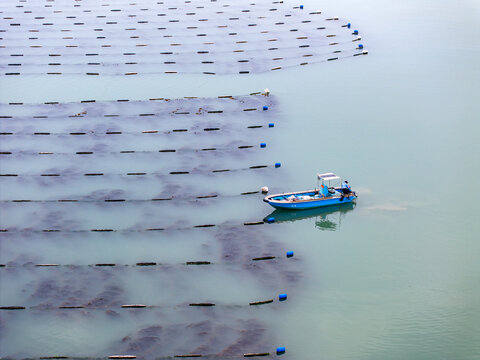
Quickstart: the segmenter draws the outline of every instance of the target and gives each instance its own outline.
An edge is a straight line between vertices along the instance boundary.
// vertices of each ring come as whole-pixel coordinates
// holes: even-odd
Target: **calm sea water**
[[[298,190],[315,186],[315,172],[333,171],[348,179],[360,196],[354,210],[319,214],[306,219],[269,225],[271,232],[284,247],[295,251],[301,272],[283,289],[289,293],[288,306],[277,307],[275,311],[252,314],[270,325],[275,344],[286,346],[288,359],[476,359],[480,357],[480,288],[478,200],[477,179],[480,174],[479,114],[480,72],[480,5],[474,1],[406,1],[362,2],[329,0],[320,4],[324,11],[347,18],[359,30],[369,55],[347,60],[249,76],[227,76],[208,78],[204,76],[114,78],[63,77],[54,80],[36,76],[2,80],[0,98],[2,102],[72,101],[88,98],[101,99],[200,96],[249,93],[268,87],[277,98],[279,118],[269,149],[271,158],[282,162],[282,168],[264,184],[250,180],[252,187],[267,185],[274,191]],[[24,340],[9,336],[1,345],[11,353],[20,352],[33,355],[63,351],[82,352],[88,344],[93,344],[85,354],[93,355],[125,330],[125,322],[118,329],[100,315],[87,323],[77,319],[79,325],[58,333],[49,332],[49,325],[62,320],[49,318],[35,327],[46,336],[37,340],[26,330],[29,320],[15,322],[17,334],[26,333]],[[242,281],[242,273],[235,272],[234,280],[220,268],[207,273],[216,286],[198,276],[185,281],[185,294],[196,295],[193,284],[215,290],[222,284],[231,289],[233,281],[250,294],[261,296],[275,292],[266,285]],[[235,207],[225,201],[213,213],[216,218],[226,210],[243,218],[259,219],[273,210],[256,198]],[[180,262],[179,251],[198,257],[207,256],[209,251],[186,241],[183,247],[173,248],[166,259]],[[134,292],[148,278],[127,273],[120,284]],[[90,241],[81,246],[80,251],[87,253],[93,249],[108,257],[110,244]],[[243,291],[227,294],[218,291],[218,298],[226,302],[250,301]],[[16,285],[8,279],[2,282],[2,297]],[[105,215],[105,221],[120,226],[125,218]],[[206,221],[204,214],[193,209],[184,215]],[[229,191],[233,185],[227,181],[216,185],[220,190]],[[75,260],[75,247],[59,254]],[[92,326],[106,329],[100,336],[89,331]],[[307,8],[316,8],[320,5],[311,0],[303,2]],[[138,301],[161,295],[153,290]],[[149,320],[136,317],[134,327]],[[271,276],[276,284],[283,284],[279,277]],[[127,255],[120,251],[119,260]]]

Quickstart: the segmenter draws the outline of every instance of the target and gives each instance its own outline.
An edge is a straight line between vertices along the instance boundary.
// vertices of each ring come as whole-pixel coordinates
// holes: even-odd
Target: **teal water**
[[[248,189],[268,185],[273,192],[314,187],[316,172],[333,171],[347,178],[360,195],[354,210],[343,213],[323,214],[302,220],[273,224],[261,229],[261,236],[273,236],[280,243],[278,252],[294,249],[299,273],[285,281],[283,276],[268,271],[265,277],[273,282],[241,281],[247,275],[234,267],[209,270],[209,286],[196,277],[186,280],[176,272],[183,291],[180,299],[163,299],[153,290],[152,295],[173,305],[193,299],[194,284],[207,286],[211,297],[199,300],[233,302],[274,296],[280,286],[289,293],[289,300],[271,312],[239,308],[239,313],[224,312],[226,317],[253,317],[268,324],[272,344],[287,346],[287,358],[318,359],[444,358],[475,359],[480,356],[480,269],[477,259],[480,254],[476,180],[480,173],[478,112],[480,107],[477,100],[480,89],[479,36],[480,6],[474,1],[375,2],[327,1],[321,4],[325,12],[346,18],[359,29],[370,55],[357,58],[248,76],[189,77],[141,76],[130,78],[107,77],[96,79],[72,76],[53,79],[36,76],[2,79],[0,99],[4,102],[72,101],[90,98],[101,99],[200,96],[216,96],[220,94],[245,94],[268,87],[275,96],[279,111],[274,134],[269,134],[269,156],[272,161],[281,161],[283,167],[257,180],[249,179]],[[47,318],[20,339],[10,334],[26,331],[30,314],[21,314],[1,344],[9,353],[27,355],[69,352],[95,356],[113,348],[114,340],[153,320],[143,315],[122,322],[100,315],[87,315],[68,331],[58,331],[58,324],[70,318]],[[149,250],[112,250],[110,243],[91,239],[60,251],[51,237],[43,249],[52,249],[53,257],[37,252],[42,261],[57,261],[63,255],[72,263],[85,263],[83,254],[96,253],[89,263],[125,260],[129,263],[145,260]],[[220,202],[221,207],[211,211],[215,218],[228,218],[226,211],[243,219],[261,219],[273,210],[257,197],[230,203]],[[221,253],[212,254],[186,236],[180,235],[186,256],[178,256],[180,247],[171,246],[171,252],[153,255],[160,261],[175,263],[194,258],[222,258]],[[18,270],[19,274],[3,277],[2,298],[22,299],[14,290],[16,276],[30,277],[26,270]],[[147,277],[131,271],[118,285],[130,289],[148,289]],[[121,226],[130,218],[106,214],[98,222]],[[186,217],[206,221],[209,213],[181,208]],[[216,182],[217,188],[227,193],[240,182]],[[143,238],[141,243],[160,252],[161,244]],[[325,217],[334,224],[335,231],[324,230]],[[92,329],[99,327],[104,335],[92,335]],[[307,1],[305,7],[319,7],[314,1]],[[152,296],[135,298],[147,302]],[[204,319],[197,312],[193,321]],[[246,293],[232,291],[245,288]],[[232,292],[219,291],[220,286]]]

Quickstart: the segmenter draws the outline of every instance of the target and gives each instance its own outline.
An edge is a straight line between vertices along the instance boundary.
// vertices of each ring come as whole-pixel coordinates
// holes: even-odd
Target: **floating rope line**
[[[0,114],[0,121],[6,125],[15,120],[27,120],[31,119],[39,122],[47,120],[60,119],[64,120],[69,119],[74,120],[77,125],[80,119],[91,121],[99,121],[103,128],[107,119],[124,124],[126,120],[133,121],[137,124],[141,120],[152,126],[152,119],[163,120],[180,118],[193,121],[189,128],[199,131],[197,118],[201,117],[209,120],[223,118],[236,114],[251,118],[253,114],[261,111],[265,117],[272,113],[271,107],[276,99],[268,94],[255,92],[248,95],[244,95],[236,97],[225,95],[214,98],[208,98],[188,97],[179,99],[157,98],[151,98],[147,100],[136,100],[122,99],[110,101],[84,100],[77,102],[66,102],[50,101],[40,104],[26,104],[22,102],[12,102],[2,105],[3,110],[8,108],[9,113]],[[97,134],[124,131],[115,129],[110,123],[105,130],[87,130],[56,132],[60,135],[83,135],[93,131]],[[180,129],[170,128],[162,130],[153,128],[139,130],[125,129],[126,133],[139,133],[143,131],[170,131],[174,132]],[[56,134],[47,130],[39,130],[31,132],[20,131],[19,133],[38,135]],[[0,131],[9,136],[12,131]],[[25,116],[26,109],[33,115]]]
[[[300,58],[309,58],[311,63],[321,62],[336,54],[340,53],[345,54],[345,58],[359,54],[357,50],[361,50],[361,48],[356,48],[349,50],[337,50],[335,47],[321,54],[306,53],[301,55]],[[270,59],[272,66],[275,62],[286,67],[298,66],[304,63],[296,59],[293,61],[288,61],[292,59],[284,54],[280,56],[275,56]],[[100,75],[100,73],[83,73],[82,71],[76,70],[86,64],[78,63],[69,64],[64,62],[65,63],[55,63],[59,68],[60,70],[67,66],[77,71],[71,71],[67,74],[84,74],[91,75],[96,74]],[[65,74],[62,72],[46,72],[46,75],[60,75]],[[9,66],[16,65],[21,70],[28,64],[9,64]],[[132,75],[145,74],[145,72],[139,73],[130,72],[132,73],[118,74],[119,75]],[[168,72],[170,73],[175,74],[182,73],[180,74],[194,73],[187,71],[180,72]],[[330,43],[330,46],[340,45],[347,42]],[[216,75],[216,72],[202,72],[206,75]],[[150,71],[149,74],[168,73],[166,72]],[[236,60],[240,63],[247,63],[251,60]],[[103,63],[88,63],[88,65],[96,65],[101,66]],[[120,67],[123,63],[114,63],[110,64]],[[149,56],[154,57],[155,53],[141,56]],[[156,63],[144,63],[144,65],[153,65]],[[358,39],[348,41],[348,43],[358,41]],[[21,73],[28,76],[30,73],[26,72]],[[126,64],[133,64],[137,65],[137,63],[124,63]],[[323,57],[326,59],[319,59],[319,57]],[[280,49],[285,51],[290,49]],[[214,61],[208,62],[214,64]],[[53,65],[51,62],[47,65]],[[241,73],[250,73],[248,71]],[[201,61],[202,64],[207,62]],[[195,65],[195,62],[190,65]],[[14,73],[9,74],[14,76]],[[107,72],[105,75],[109,75]]]
[[[193,149],[191,148],[167,149],[155,150],[134,150],[112,151],[104,152],[88,151],[66,152],[51,152],[45,151],[41,152],[25,151],[19,151],[15,152],[9,151],[0,151],[0,155],[83,155],[106,154],[134,154],[157,153],[170,153],[203,152],[220,151],[226,152],[230,152],[238,150],[249,149],[265,148],[265,146],[257,145],[241,145],[233,147],[213,147]]]
[[[18,265],[11,262],[8,262],[4,264],[0,264],[0,268],[27,268],[36,267],[53,268],[66,267],[70,268],[99,267],[119,267],[123,268],[128,267],[156,267],[154,268],[177,266],[205,266],[209,265],[213,266],[224,265],[230,265],[233,263],[225,262],[214,262],[201,260],[199,261],[188,261],[181,263],[165,263],[148,261],[140,262],[133,264],[100,263],[82,265],[76,264],[41,263],[37,264],[29,263]],[[273,260],[278,261],[293,257],[288,252],[286,257],[282,257],[271,255],[263,255],[259,257],[255,257],[245,264],[250,264],[261,261],[269,261]]]
[[[190,353],[156,357],[155,360],[164,360],[182,358],[188,359],[189,358],[225,359],[234,359],[256,357],[267,357],[271,358],[271,356],[285,353],[285,347],[280,347],[272,351],[256,352],[252,352],[240,353],[235,355],[213,354]],[[114,355],[92,358],[94,357],[70,356],[59,355],[49,356],[35,356],[27,358],[22,358],[18,360],[30,360],[34,359],[45,360],[58,360],[65,359],[74,360],[113,359],[136,359],[137,355],[127,354],[129,355]],[[140,354],[139,358],[144,358]]]
[[[171,74],[189,75],[198,73],[193,71],[166,71],[162,72],[156,71],[143,71],[141,72],[129,72],[122,74],[113,74],[96,72],[96,73],[89,72],[83,73],[85,72],[48,72],[40,74],[39,73],[27,72],[4,73],[3,75],[26,75],[30,76],[35,75],[94,75],[98,76],[127,75],[148,75]],[[340,56],[332,56],[325,59],[319,60],[312,56],[311,59],[313,60],[308,62],[303,61],[295,64],[289,64],[281,66],[274,66],[264,71],[272,71],[314,64],[321,63],[325,63],[336,60],[351,58],[363,55],[368,55],[368,50],[363,50],[360,52],[356,52],[349,54],[345,54],[345,51],[337,51],[343,55]],[[256,73],[255,71],[238,71],[238,74],[251,74]],[[211,72],[201,72],[205,75],[216,75],[221,73]],[[334,55],[338,52],[332,52],[332,55]],[[312,55],[302,55],[305,56],[310,56]]]
[[[34,310],[38,311],[64,310],[73,310],[78,309],[95,310],[118,309],[150,309],[167,308],[194,307],[222,307],[231,309],[236,308],[254,306],[270,304],[274,303],[274,298],[263,300],[257,300],[247,303],[228,304],[215,302],[193,302],[185,304],[169,305],[156,305],[136,304],[136,303],[117,306],[93,306],[89,304],[84,304],[59,306],[55,306],[42,304],[43,305],[25,306],[20,305],[8,306],[0,306],[0,311],[17,310]],[[282,302],[281,295],[279,297],[278,302]]]
[[[120,103],[130,102],[135,103],[158,102],[168,103],[178,101],[187,102],[185,101],[196,102],[202,102],[206,100],[219,99],[225,101],[231,100],[242,103],[249,99],[257,99],[262,98],[259,96],[270,96],[258,91],[247,94],[241,95],[219,95],[215,97],[207,97],[187,96],[180,98],[167,98],[163,97],[157,98],[150,98],[147,100],[121,99],[106,101],[107,100],[102,101],[94,99],[83,100],[75,102],[67,102],[65,103],[57,101],[50,101],[42,103],[45,105],[76,104],[83,104],[100,102],[115,103],[115,102]],[[12,102],[7,105],[23,105],[32,106],[43,105],[41,104],[28,104],[21,102]]]
[[[227,130],[225,128],[219,127],[208,127],[203,129],[193,128],[178,128],[165,131],[159,130],[127,131],[115,131],[113,130],[101,132],[96,132],[92,130],[87,130],[72,132],[37,131],[35,132],[18,132],[6,131],[0,132],[0,136],[77,136],[80,138],[85,138],[90,136],[101,137],[109,135],[170,135],[173,133],[183,134],[188,132],[197,135],[203,132],[211,132],[216,133]],[[250,125],[245,128],[249,129],[272,128],[274,124],[272,123],[266,125]]]
[[[351,42],[362,40],[360,36],[353,39],[333,41],[324,45],[327,51],[319,52],[314,51],[310,54],[308,53],[297,56],[282,55],[282,57],[274,56],[265,60],[272,61],[290,61],[290,65],[296,64],[299,58],[306,57],[312,57],[316,59],[322,56],[327,56],[332,53],[341,52],[350,53],[360,48],[356,47],[346,50],[337,50],[331,47],[339,45],[351,44]],[[103,62],[78,62],[72,62],[68,59],[76,55],[71,54],[66,54],[62,56],[62,63],[58,62],[54,63],[43,64],[41,65],[56,66],[56,70],[65,67],[77,68],[83,66],[96,66],[109,65],[113,66],[132,65],[153,65],[158,63],[156,62],[110,62],[106,64]],[[305,45],[277,48],[269,48],[270,51],[284,51],[291,52],[297,48],[310,49],[310,44],[303,44]],[[200,64],[211,64],[212,66],[217,62],[213,61],[198,60],[192,61],[190,57],[190,62],[183,62],[184,65],[189,65],[194,66]],[[163,53],[154,52],[142,52],[141,54],[133,53],[129,55],[135,56],[153,58]],[[233,51],[210,51],[204,51],[210,56],[215,55],[227,56]],[[9,63],[8,66],[22,67],[23,66],[33,65],[36,63],[21,62],[23,63]],[[236,63],[249,63],[248,55],[244,55],[247,59],[239,59]],[[108,56],[114,55],[117,61],[122,54],[110,54]],[[171,64],[175,66],[176,62],[171,61],[169,62],[164,62],[164,64]],[[85,54],[86,56],[91,55],[100,56],[108,54]],[[36,55],[31,55],[27,58],[31,59],[40,56]],[[177,56],[184,55],[180,52],[175,52]],[[266,40],[267,42],[276,41],[279,39]],[[239,49],[232,52],[246,52]],[[57,72],[51,72],[49,74],[57,74],[61,74]],[[327,37],[334,37],[337,35],[327,35]]]
[[[241,112],[261,111],[263,108],[245,108],[243,109],[237,109],[231,112],[222,110],[205,110],[205,112],[202,110],[192,113],[188,111],[172,111],[161,113],[150,113],[132,114],[127,116],[118,114],[106,114],[102,117],[109,118],[118,118],[115,120],[124,120],[133,119],[137,117],[162,117],[168,114],[170,116],[184,116],[188,115],[203,116],[206,114],[219,114]],[[33,119],[52,119],[61,117],[61,118],[65,117],[78,119],[79,118],[88,118],[85,111],[85,114],[63,115],[47,116],[49,115],[36,116],[30,117]],[[1,115],[0,119],[15,119],[15,116],[5,115]],[[15,105],[22,105],[24,104],[18,103]],[[13,105],[11,102],[9,105]]]
[[[167,115],[195,115],[216,114],[222,114],[228,112],[223,110],[202,110],[192,113],[188,111],[170,111]],[[144,117],[148,116],[153,117],[158,117],[163,116],[167,113],[143,113],[139,114],[134,114],[126,116],[118,114],[106,114],[102,116],[110,118],[119,118],[124,119],[136,117]],[[238,112],[245,111],[243,112],[254,111],[259,111],[263,108],[245,108],[243,109],[237,109],[234,111]],[[65,115],[70,118],[86,118],[86,111],[85,114],[81,114]],[[57,118],[60,116],[35,116],[31,118],[40,119],[44,119]],[[13,116],[6,116],[2,115],[4,116],[0,116],[0,119],[13,119]],[[23,103],[10,103],[7,105],[23,105]]]
[[[0,173],[0,177],[6,178],[13,177],[79,177],[83,176],[88,177],[99,177],[103,176],[107,177],[112,176],[158,176],[177,175],[200,174],[208,174],[230,172],[235,172],[240,171],[261,169],[268,168],[276,168],[280,167],[279,162],[274,165],[254,165],[246,168],[228,169],[222,169],[210,170],[202,171],[197,169],[185,171],[171,171],[166,173],[160,172],[140,172],[114,173],[93,172],[87,173],[76,173],[69,174],[53,173],[31,174],[4,173]]]
[[[195,225],[183,227],[154,227],[137,229],[139,228],[119,229],[106,228],[84,229],[65,229],[53,228],[43,229],[21,228],[0,228],[0,234],[23,233],[50,233],[48,234],[57,233],[134,233],[143,232],[166,231],[172,231],[196,229],[231,227],[233,225],[237,226],[242,224],[233,224],[230,222],[226,222],[219,224],[213,224],[211,223]],[[263,220],[261,221],[250,221],[244,222],[242,226],[251,226],[262,225],[269,222]]]
[[[38,57],[48,55],[51,61],[62,61],[59,59],[51,59],[59,56],[62,60],[64,56],[81,55],[87,57],[87,61],[96,61],[92,59],[102,55],[128,56],[145,55],[160,55],[169,56],[183,52],[184,47],[197,46],[202,46],[206,49],[194,52],[190,55],[207,56],[211,54],[225,54],[232,51],[232,48],[247,49],[251,45],[256,48],[260,47],[265,43],[269,43],[282,44],[285,49],[304,48],[308,48],[312,44],[325,47],[331,44],[324,39],[334,40],[340,38],[339,42],[347,43],[352,35],[357,37],[358,33],[352,33],[349,31],[344,33],[336,33],[345,29],[341,29],[349,26],[345,24],[338,26],[336,23],[334,28],[325,23],[326,26],[320,27],[313,27],[310,24],[311,29],[300,29],[300,31],[309,31],[309,34],[288,34],[286,29],[282,29],[283,33],[278,34],[273,31],[259,32],[249,32],[235,33],[234,35],[226,34],[217,28],[210,28],[210,37],[219,37],[215,42],[194,42],[189,41],[195,39],[195,34],[187,33],[183,36],[177,35],[166,36],[162,35],[162,39],[158,39],[161,35],[154,30],[148,35],[153,35],[153,39],[157,38],[160,42],[166,43],[168,37],[169,44],[162,44],[164,50],[168,47],[177,47],[171,51],[152,52],[151,48],[159,49],[162,48],[159,44],[154,43],[150,44],[138,44],[139,37],[132,38],[130,37],[119,38],[106,33],[101,39],[84,36],[80,34],[71,39],[60,39],[52,37],[42,36],[42,39],[37,38],[36,40],[58,40],[67,40],[72,44],[70,40],[81,41],[92,41],[91,47],[87,48],[84,43],[76,46],[60,44],[55,48],[66,47],[81,49],[78,51],[73,51],[63,54],[55,54],[38,51],[32,51],[30,55]],[[17,44],[12,46],[4,45],[4,48],[13,48],[30,52],[32,45],[18,43],[24,39],[16,38]],[[226,36],[235,36],[235,38],[231,38],[231,48],[225,49],[220,49],[219,46],[223,45],[220,39],[221,35]],[[119,49],[117,44],[105,44],[110,41],[122,40],[126,42],[129,50],[126,51]],[[290,41],[296,42],[292,43],[283,44],[284,40],[279,37],[271,37],[277,35],[284,35]],[[250,36],[257,36],[257,39],[241,40],[243,36]],[[24,54],[8,54],[13,57],[23,57]],[[4,43],[14,40],[11,38],[4,38]],[[299,29],[290,29],[289,33],[298,32]],[[295,24],[301,27],[306,26],[304,22]],[[99,50],[105,53],[93,53],[90,51],[97,51]],[[176,39],[182,43],[171,43]],[[260,26],[271,26],[271,24],[263,24]],[[43,48],[43,46],[33,45],[37,48]],[[82,52],[83,49],[87,49],[88,53]],[[316,24],[323,20],[317,19]],[[171,62],[167,64],[176,64],[176,62]],[[52,66],[57,65],[57,63],[51,63]],[[144,47],[149,47],[146,49],[139,49]],[[116,50],[107,49],[112,47]],[[45,48],[49,48],[48,44]]]
[[[247,191],[237,194],[223,194],[215,193],[200,195],[183,196],[181,195],[172,195],[168,197],[159,197],[147,199],[137,199],[115,198],[89,199],[91,198],[70,198],[46,200],[36,199],[22,199],[0,200],[0,203],[71,203],[100,203],[107,202],[105,203],[144,202],[152,202],[175,201],[185,201],[209,199],[220,198],[225,198],[258,194],[261,192],[259,191]]]

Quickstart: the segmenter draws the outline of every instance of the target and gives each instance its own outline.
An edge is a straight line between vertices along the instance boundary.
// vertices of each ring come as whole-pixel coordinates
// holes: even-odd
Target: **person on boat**
[[[332,196],[331,195],[331,194],[328,189],[328,187],[322,184],[321,187],[321,191],[323,196],[326,197]]]
[[[341,186],[343,194],[347,195],[348,194],[352,193],[351,187],[349,185],[347,180],[345,180],[342,184],[342,186]]]

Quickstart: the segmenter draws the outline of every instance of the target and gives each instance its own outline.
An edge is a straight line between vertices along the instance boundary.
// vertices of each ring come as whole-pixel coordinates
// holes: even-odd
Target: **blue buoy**
[[[302,5],[300,5],[300,9],[303,9],[305,7]]]
[[[354,35],[358,35],[359,31],[358,33],[358,30],[354,30],[353,33]]]
[[[266,146],[266,143],[260,143],[260,147],[263,148],[267,147]]]
[[[347,28],[351,28],[351,23],[348,23],[347,26]]]
[[[267,223],[272,223],[276,220],[275,219],[274,217],[270,217],[268,218],[267,219]]]
[[[275,163],[275,168],[277,168],[281,167],[281,163],[277,162],[279,163]]]
[[[286,350],[286,348],[284,347],[277,347],[276,350],[277,355],[284,354]]]
[[[268,110],[268,106],[263,106],[263,108],[264,112],[266,110]]]
[[[363,49],[363,44],[359,44],[358,47],[359,49]]]
[[[286,256],[288,258],[295,256],[294,255],[294,251],[287,251]]]
[[[287,300],[287,294],[285,293],[283,294],[279,294],[279,301],[283,301]]]
[[[273,128],[274,127],[274,123],[269,123],[268,126],[269,128]]]

